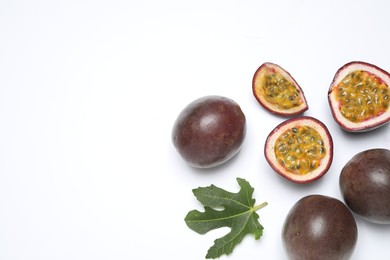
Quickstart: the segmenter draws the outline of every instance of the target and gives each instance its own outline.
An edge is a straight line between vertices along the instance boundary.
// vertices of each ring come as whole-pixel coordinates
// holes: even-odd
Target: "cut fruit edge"
[[[258,102],[266,109],[272,113],[283,116],[292,116],[301,114],[309,109],[308,105],[303,91],[299,85],[296,81],[291,75],[291,74],[278,65],[270,62],[265,62],[257,69],[253,77],[252,84],[252,88],[253,94]],[[274,69],[290,82],[300,91],[300,97],[302,101],[302,104],[296,107],[285,109],[280,109],[277,104],[272,103],[267,101],[264,97],[265,94],[262,86],[263,82],[264,75],[266,74],[268,69]]]
[[[266,160],[274,171],[283,177],[295,183],[301,183],[299,184],[309,183],[319,179],[321,177],[328,171],[332,163],[333,159],[333,141],[330,133],[327,127],[322,122],[315,118],[308,116],[302,116],[287,120],[278,125],[267,137],[264,152]],[[317,131],[322,138],[324,142],[324,146],[326,150],[327,155],[322,159],[319,167],[311,172],[301,175],[295,174],[287,170],[284,166],[279,163],[274,151],[276,142],[280,135],[286,131],[294,127],[299,127],[302,126],[307,126],[311,127]]]
[[[375,129],[390,121],[390,106],[385,112],[378,116],[372,118],[368,120],[361,122],[352,122],[347,119],[343,120],[344,118],[339,109],[339,102],[337,101],[336,92],[335,90],[340,82],[349,74],[354,71],[362,70],[372,74],[380,78],[390,89],[390,74],[384,70],[372,64],[364,62],[358,61],[354,61],[346,64],[337,71],[332,82],[328,92],[328,101],[331,108],[332,115],[336,121],[344,130],[352,132],[367,131]]]

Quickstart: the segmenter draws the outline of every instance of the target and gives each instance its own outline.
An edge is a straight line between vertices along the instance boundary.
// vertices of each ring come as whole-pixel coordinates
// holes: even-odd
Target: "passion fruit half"
[[[302,116],[286,120],[278,125],[268,136],[265,143],[264,153],[267,161],[274,171],[291,182],[303,184],[312,182],[323,176],[329,169],[333,159],[333,140],[326,126],[320,121],[312,117],[306,116]]]
[[[292,116],[300,114],[309,109],[303,91],[293,77],[288,72],[278,65],[268,62],[266,62],[258,68],[254,75],[252,83],[252,88],[253,94],[257,101],[267,110],[275,114],[283,116]]]
[[[333,116],[336,122],[345,130],[351,132],[359,132],[372,130],[385,124],[390,121],[390,74],[384,70],[374,65],[364,62],[355,61],[346,64],[339,69],[335,75],[330,87],[328,94],[328,99]]]

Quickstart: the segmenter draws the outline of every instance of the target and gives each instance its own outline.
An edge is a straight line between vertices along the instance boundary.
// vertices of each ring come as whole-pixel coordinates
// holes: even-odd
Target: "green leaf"
[[[267,201],[255,207],[255,199],[252,198],[254,190],[245,179],[237,178],[240,189],[238,193],[231,193],[213,185],[206,187],[200,187],[193,190],[195,196],[204,206],[205,211],[201,212],[197,210],[190,211],[184,219],[189,228],[200,234],[204,234],[211,230],[223,227],[230,227],[230,232],[224,236],[215,240],[213,245],[208,251],[206,258],[217,258],[224,254],[228,255],[232,252],[236,245],[240,243],[247,234],[253,234],[256,240],[262,236],[263,230],[263,226],[258,222],[259,216],[255,211],[267,205]]]

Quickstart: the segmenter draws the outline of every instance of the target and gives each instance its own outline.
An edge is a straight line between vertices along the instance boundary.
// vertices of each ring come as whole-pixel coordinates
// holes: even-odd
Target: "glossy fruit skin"
[[[290,260],[336,260],[349,259],[353,253],[357,242],[358,232],[356,222],[353,215],[346,205],[339,200],[334,198],[322,195],[310,195],[301,199],[291,208],[285,220],[282,230],[282,237],[283,245]]]
[[[212,95],[202,97],[192,102],[182,110],[174,124],[172,132],[172,141],[178,152],[185,161],[190,165],[197,168],[208,168],[217,166],[222,164],[230,159],[239,152],[245,137],[246,131],[246,118],[239,105],[234,101],[228,98],[221,96]]]
[[[340,189],[345,202],[350,209],[370,222],[381,224],[390,224],[390,150],[378,148],[374,149],[370,149],[359,153],[352,157],[342,169],[339,180]]]
[[[317,119],[309,116],[299,116],[284,121],[277,126],[271,131],[266,139],[264,149],[264,153],[266,160],[273,170],[278,174],[284,178],[292,182],[299,184],[305,184],[313,182],[319,179],[327,173],[333,161],[333,139],[326,125]],[[287,129],[296,126],[306,126],[304,125],[310,126],[314,128],[319,132],[322,137],[324,141],[327,152],[326,158],[323,159],[321,167],[315,171],[308,174],[302,175],[298,175],[290,173],[289,171],[283,168],[274,156],[275,140]]]
[[[334,77],[328,91],[328,101],[331,111],[333,117],[342,129],[348,132],[365,132],[373,130],[382,126],[390,122],[390,108],[388,108],[386,112],[379,116],[370,119],[363,122],[354,123],[347,120],[342,116],[339,110],[339,105],[335,97],[335,88],[342,79],[348,74],[353,71],[360,70],[368,71],[370,73],[377,76],[390,87],[390,75],[388,72],[377,66],[366,62],[360,61],[354,61],[347,63],[340,68],[339,68]]]

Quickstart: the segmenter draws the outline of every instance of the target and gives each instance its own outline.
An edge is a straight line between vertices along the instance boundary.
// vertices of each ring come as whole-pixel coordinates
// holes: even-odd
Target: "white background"
[[[389,125],[368,133],[350,134],[342,131],[332,118],[327,100],[327,90],[338,68],[351,60],[363,60],[390,71],[389,2],[385,1],[296,0],[256,1],[209,0],[189,1],[170,0],[126,1],[91,1],[81,0],[59,1],[21,1],[1,0],[0,5],[0,260],[103,259],[203,259],[215,239],[225,234],[229,229],[217,230],[202,236],[185,226],[184,218],[188,211],[201,206],[192,194],[192,188],[214,184],[231,191],[238,191],[236,177],[246,178],[255,189],[256,203],[266,201],[270,204],[258,212],[265,233],[259,241],[248,235],[230,256],[219,259],[286,259],[280,238],[282,225],[287,212],[298,199],[308,194],[321,194],[341,198],[337,181],[342,167],[355,153],[374,147],[390,147]],[[305,114],[318,118],[327,125],[334,139],[334,161],[328,173],[316,183],[302,186],[290,183],[275,174],[265,161],[263,154],[264,141],[269,132],[285,119],[270,114],[257,103],[251,92],[252,77],[256,69],[265,61],[277,63],[292,74],[304,91],[310,107]],[[224,166],[208,170],[199,170],[188,167],[176,152],[171,142],[171,130],[178,113],[195,98],[211,94],[227,96],[239,103],[247,118],[247,134],[241,152]],[[352,259],[389,259],[390,227],[370,224],[356,217],[360,236]]]

